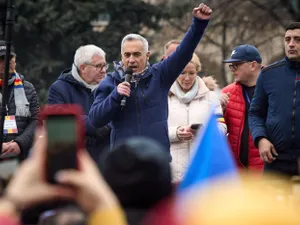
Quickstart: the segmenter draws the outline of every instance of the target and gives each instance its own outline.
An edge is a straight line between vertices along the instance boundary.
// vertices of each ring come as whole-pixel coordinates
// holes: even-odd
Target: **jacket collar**
[[[114,61],[114,73],[112,73],[112,76],[119,81],[124,81],[125,79],[125,70],[122,62],[120,61],[121,62]],[[139,79],[144,79],[150,75],[150,67],[151,67],[149,62],[147,62],[147,64],[145,68],[142,72],[138,73],[134,73],[133,76]]]
[[[285,58],[285,59],[287,63],[289,66],[297,71],[300,71],[300,62],[298,61],[293,61],[286,57]]]
[[[198,81],[198,90],[197,94],[195,98],[196,99],[200,98],[206,95],[209,91],[209,90],[202,79],[203,78],[201,78],[197,76],[196,78]],[[175,86],[175,82],[178,82],[176,81],[175,81],[170,90],[170,93],[174,95],[175,95],[176,90]]]
[[[71,83],[75,85],[77,85],[81,87],[84,87],[85,89],[90,90],[90,89],[86,87],[86,86],[79,82],[73,77],[72,73],[72,69],[70,68],[65,70],[64,70],[59,77],[58,80],[62,80],[66,82]]]

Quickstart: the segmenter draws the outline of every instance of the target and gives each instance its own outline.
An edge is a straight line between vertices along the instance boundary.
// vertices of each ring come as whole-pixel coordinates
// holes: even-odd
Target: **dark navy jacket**
[[[82,84],[75,80],[71,73],[70,69],[63,71],[59,78],[50,86],[49,91],[48,100],[48,104],[78,104],[83,108],[85,115],[83,115],[86,123],[86,130],[87,134],[86,139],[86,145],[87,149],[96,162],[98,161],[100,153],[102,155],[103,148],[107,145],[109,145],[109,139],[110,129],[105,126],[97,129],[93,126],[89,122],[87,118],[90,108],[94,100],[94,96],[90,89],[86,87]]]
[[[279,157],[288,158],[292,160],[295,159],[296,155],[300,155],[300,81],[300,62],[290,61],[287,57],[281,60],[264,68],[258,78],[254,95],[251,104],[249,114],[249,126],[254,140],[257,145],[260,138],[265,137],[272,143],[279,154]]]
[[[116,70],[112,73],[107,75],[105,79],[100,84],[95,91],[95,100],[92,106],[89,114],[89,118],[92,124],[96,127],[100,127],[110,122],[112,126],[111,139],[111,147],[118,142],[133,136],[144,136],[155,140],[161,143],[168,152],[170,147],[168,132],[168,127],[167,123],[168,115],[168,93],[171,86],[182,71],[191,59],[194,51],[203,34],[209,20],[199,20],[195,18],[190,28],[181,43],[173,54],[166,59],[152,66],[142,75],[137,87],[131,86],[131,95],[127,100],[127,105],[122,111],[120,105],[122,96],[117,93],[117,85],[123,81],[123,74]]]

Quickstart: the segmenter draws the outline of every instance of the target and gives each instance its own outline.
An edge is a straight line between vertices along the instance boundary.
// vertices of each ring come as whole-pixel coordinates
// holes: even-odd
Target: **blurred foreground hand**
[[[115,196],[99,172],[95,164],[86,151],[81,151],[78,157],[80,167],[80,171],[76,170],[61,171],[57,175],[57,180],[59,184],[55,185],[47,183],[45,179],[45,163],[47,136],[40,131],[37,134],[32,156],[28,159],[24,161],[9,184],[4,195],[0,200],[0,215],[6,215],[19,218],[19,214],[22,210],[41,203],[58,200],[74,200],[88,215],[97,214],[90,224],[96,224],[101,222],[101,218],[107,219],[108,214],[111,221],[105,220],[106,224],[122,225],[125,224],[124,217],[117,200]],[[43,138],[37,138],[41,136]]]

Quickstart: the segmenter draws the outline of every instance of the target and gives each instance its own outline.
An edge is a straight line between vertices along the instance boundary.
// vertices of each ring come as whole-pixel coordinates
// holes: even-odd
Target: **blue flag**
[[[199,184],[213,178],[227,174],[232,176],[232,175],[237,177],[237,171],[235,163],[230,149],[227,142],[226,137],[219,130],[217,122],[217,116],[212,112],[207,122],[206,126],[204,126],[202,131],[200,131],[195,144],[195,152],[194,156],[191,161],[188,169],[184,178],[179,186],[179,192],[196,184]]]

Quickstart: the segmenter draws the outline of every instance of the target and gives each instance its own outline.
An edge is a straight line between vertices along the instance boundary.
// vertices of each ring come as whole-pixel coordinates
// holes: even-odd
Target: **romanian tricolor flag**
[[[222,123],[226,124],[225,123],[225,120],[223,116],[224,115],[218,114],[216,115],[217,119],[217,122]]]

